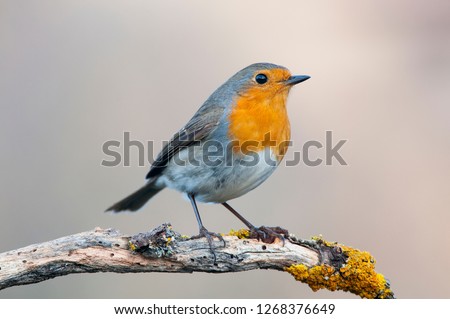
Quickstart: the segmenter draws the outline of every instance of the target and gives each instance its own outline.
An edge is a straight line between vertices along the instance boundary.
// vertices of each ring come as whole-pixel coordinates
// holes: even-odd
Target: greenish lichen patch
[[[174,231],[173,230],[171,224],[164,224],[147,233],[140,233],[132,237],[129,241],[129,246],[132,251],[140,253],[147,257],[156,257],[158,258],[167,256],[171,256],[173,253],[173,246],[177,240],[181,239],[181,235]]]
[[[332,291],[339,290],[347,291],[355,294],[363,298],[393,298],[394,294],[390,289],[389,284],[382,274],[375,272],[375,260],[369,252],[362,251],[340,244],[327,242],[320,238],[313,238],[318,244],[330,248],[336,248],[335,250],[341,252],[345,257],[345,263],[341,264],[338,268],[330,265],[324,264],[308,267],[302,264],[292,265],[284,269],[295,277],[295,279],[304,283],[308,284],[313,291],[325,288]]]

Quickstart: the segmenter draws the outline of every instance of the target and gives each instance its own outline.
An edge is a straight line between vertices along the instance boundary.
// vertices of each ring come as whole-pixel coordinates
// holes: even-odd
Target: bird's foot
[[[252,238],[260,240],[265,243],[273,243],[277,239],[281,240],[283,247],[285,243],[285,236],[286,238],[289,234],[288,230],[285,229],[277,226],[275,227],[259,226],[261,227],[256,227],[250,228],[250,234],[249,238]]]
[[[219,239],[219,240],[223,242],[223,247],[226,247],[226,243],[221,234],[208,231],[205,227],[201,227],[198,235],[190,237],[192,238],[190,239],[196,239],[205,237],[209,245],[210,250],[213,255],[214,260],[214,264],[216,264],[216,254],[213,245],[213,237],[215,237]]]

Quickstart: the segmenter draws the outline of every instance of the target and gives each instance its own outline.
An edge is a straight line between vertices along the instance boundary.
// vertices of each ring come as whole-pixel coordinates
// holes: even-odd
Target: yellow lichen
[[[232,236],[236,236],[240,239],[244,239],[249,238],[250,234],[250,231],[248,229],[244,229],[236,230],[236,231],[232,229],[228,234],[228,235]]]
[[[340,269],[336,269],[332,266],[328,265],[320,265],[308,267],[302,264],[292,265],[284,269],[295,277],[295,279],[304,283],[308,284],[313,291],[325,288],[332,291],[339,290],[348,291],[357,295],[363,298],[392,298],[393,293],[388,287],[386,280],[383,275],[375,272],[375,260],[368,252],[360,251],[353,248],[335,243],[326,242],[319,236],[314,239],[320,244],[329,247],[339,247],[347,259]]]
[[[137,249],[137,248],[130,240],[129,242],[129,246],[132,251],[136,251]]]

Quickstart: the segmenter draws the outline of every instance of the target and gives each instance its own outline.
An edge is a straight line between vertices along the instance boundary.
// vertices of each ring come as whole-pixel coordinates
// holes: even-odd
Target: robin
[[[177,132],[159,154],[153,163],[146,177],[147,181],[145,185],[129,196],[111,206],[107,211],[119,212],[124,211],[136,211],[155,195],[166,187],[171,188],[186,194],[192,205],[199,227],[199,235],[194,237],[206,237],[215,259],[213,247],[213,236],[224,242],[220,234],[208,231],[203,225],[196,202],[220,203],[230,211],[249,228],[251,237],[270,243],[279,238],[283,241],[287,231],[279,227],[255,227],[226,202],[241,196],[258,186],[270,176],[284,157],[290,140],[290,125],[286,108],[287,97],[292,86],[311,78],[305,75],[292,76],[288,69],[278,65],[267,63],[255,63],[238,72],[222,85],[209,97],[185,126]]]

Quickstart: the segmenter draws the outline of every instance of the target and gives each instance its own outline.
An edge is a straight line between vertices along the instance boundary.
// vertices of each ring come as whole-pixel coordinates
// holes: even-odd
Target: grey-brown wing
[[[218,127],[219,121],[223,114],[223,108],[210,105],[209,107],[205,108],[202,107],[186,125],[172,137],[168,144],[166,144],[154,162],[153,162],[150,170],[146,177],[148,179],[157,176],[163,172],[171,158],[184,147],[190,146],[201,141]]]

